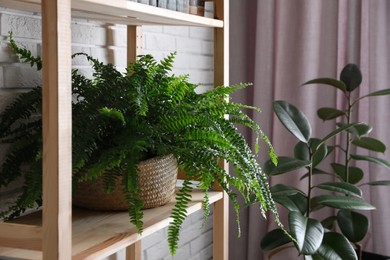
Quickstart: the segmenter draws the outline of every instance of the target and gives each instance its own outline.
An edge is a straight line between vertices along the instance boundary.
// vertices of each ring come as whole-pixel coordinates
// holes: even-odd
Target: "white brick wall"
[[[144,35],[143,39],[144,53],[150,53],[159,59],[174,51],[178,51],[174,66],[174,74],[189,74],[192,83],[203,83],[206,87],[200,87],[199,92],[213,85],[213,29],[184,27],[154,26],[144,27]],[[0,7],[0,109],[15,96],[17,92],[24,91],[41,83],[41,75],[26,64],[20,64],[10,50],[7,39],[8,32],[12,31],[16,41],[31,50],[33,54],[41,54],[41,19],[39,15],[31,13],[18,12]],[[167,228],[147,237],[143,241],[143,260],[166,260],[170,259],[207,260],[212,259],[212,215],[202,230],[201,227],[203,212],[199,212],[190,216],[183,225],[179,249],[176,256],[172,258],[169,254],[167,243]],[[78,19],[72,21],[72,52],[85,52],[94,56],[104,62],[110,62],[122,69],[126,66],[126,27],[121,25],[110,25]],[[91,70],[89,64],[85,59],[79,58],[73,60],[73,66],[88,74]],[[124,259],[124,252],[120,252],[109,259]]]

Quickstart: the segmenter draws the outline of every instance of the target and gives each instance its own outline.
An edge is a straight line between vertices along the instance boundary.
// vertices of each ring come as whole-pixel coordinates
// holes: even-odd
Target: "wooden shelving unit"
[[[214,77],[215,85],[228,85],[228,0],[215,0],[215,19],[200,17],[121,0],[0,0],[0,6],[19,10],[42,13],[42,45],[44,61],[43,68],[43,192],[43,210],[12,221],[0,223],[0,256],[28,259],[43,259],[47,260],[62,259],[101,259],[126,247],[126,259],[141,260],[141,239],[146,236],[168,225],[170,220],[170,214],[174,201],[165,206],[144,211],[144,234],[139,235],[134,226],[130,225],[127,212],[101,212],[82,210],[72,210],[71,201],[71,82],[71,17],[84,18],[128,25],[128,61],[132,60],[142,51],[141,30],[140,25],[166,25],[203,26],[215,28]],[[214,204],[214,260],[228,260],[228,200],[225,193],[221,190],[210,193],[210,202]],[[201,209],[202,192],[193,192],[193,198],[186,214],[190,214]]]

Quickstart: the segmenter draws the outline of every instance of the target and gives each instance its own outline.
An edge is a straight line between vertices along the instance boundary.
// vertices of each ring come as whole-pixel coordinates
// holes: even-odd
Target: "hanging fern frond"
[[[15,41],[14,40],[12,34],[12,32],[9,32],[10,44],[11,47],[15,54],[17,54],[18,58],[22,61],[26,63],[29,63],[31,67],[36,66],[38,71],[42,69],[42,61],[40,57],[34,57],[31,52],[31,51],[25,48],[19,48]]]
[[[180,229],[184,221],[188,214],[186,213],[188,205],[191,200],[191,196],[190,192],[192,191],[191,181],[187,179],[183,181],[183,185],[179,192],[176,195],[176,203],[173,209],[171,214],[172,220],[168,228],[168,241],[171,254],[174,255],[176,252],[178,246]]]

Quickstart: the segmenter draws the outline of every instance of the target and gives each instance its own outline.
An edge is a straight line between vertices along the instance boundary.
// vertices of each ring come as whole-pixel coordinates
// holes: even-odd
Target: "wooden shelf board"
[[[72,237],[73,249],[73,259],[99,259],[108,256],[165,227],[169,225],[171,212],[176,200],[172,200],[171,202],[164,206],[152,209],[144,210],[144,230],[142,235],[138,234],[136,228],[129,221],[129,217],[127,212],[108,212],[94,211],[79,209],[74,209],[73,214],[73,233]],[[4,247],[0,247],[0,256],[30,259],[41,259],[41,255],[40,248],[36,248],[37,251],[20,249],[15,249]],[[41,226],[41,212],[36,212],[12,221],[13,229],[16,235],[18,232],[16,224],[28,225]],[[187,214],[191,214],[201,209],[203,197],[203,193],[195,190],[192,194],[192,201],[187,210]],[[223,192],[209,192],[209,199],[211,204],[223,198]],[[33,249],[34,245],[31,245],[29,249]]]
[[[72,0],[72,16],[76,18],[83,18],[115,23],[133,25],[175,25],[198,26],[223,28],[223,21],[174,11],[129,1],[127,0],[114,0],[110,1],[104,0]],[[0,6],[26,11],[35,12],[40,12],[41,8],[41,0],[0,0]]]

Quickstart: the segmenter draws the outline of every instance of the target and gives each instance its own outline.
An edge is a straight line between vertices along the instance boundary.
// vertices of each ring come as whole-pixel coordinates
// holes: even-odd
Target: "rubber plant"
[[[304,85],[315,84],[319,86],[327,85],[335,88],[343,94],[346,106],[342,110],[331,107],[322,107],[317,110],[317,115],[324,121],[334,121],[335,129],[324,137],[320,138],[313,137],[310,124],[305,114],[292,104],[281,100],[273,102],[274,112],[283,125],[298,141],[294,149],[294,157],[280,156],[277,167],[267,161],[264,170],[271,176],[283,174],[300,169],[306,169],[300,179],[305,179],[307,183],[306,190],[301,190],[295,187],[281,184],[277,184],[271,187],[271,192],[275,201],[289,210],[288,225],[291,234],[296,240],[293,244],[301,255],[308,259],[361,259],[362,248],[360,242],[366,235],[369,225],[369,220],[361,211],[376,209],[365,200],[360,185],[390,185],[390,180],[384,180],[365,183],[361,183],[364,176],[364,171],[352,164],[356,161],[365,161],[378,164],[390,169],[390,162],[380,158],[352,153],[352,146],[366,149],[372,152],[384,153],[386,149],[385,144],[379,140],[368,136],[372,129],[369,124],[352,121],[353,115],[353,110],[360,101],[367,98],[386,95],[390,95],[390,89],[383,89],[354,99],[354,91],[358,90],[362,80],[362,73],[356,64],[347,64],[340,73],[340,79],[328,78],[319,78],[308,81]],[[288,247],[293,241],[280,229],[274,229],[265,235],[261,242],[262,249],[271,251],[270,256]],[[340,160],[336,159],[330,163],[331,172],[320,169],[321,162],[336,150],[343,155]],[[315,219],[311,213],[325,207],[333,209],[331,215],[321,219]],[[314,178],[324,174],[332,176],[333,181],[321,183],[314,185]],[[343,138],[337,138],[334,145],[329,145],[328,141],[339,135]],[[323,195],[313,196],[314,190],[322,190]]]
[[[92,78],[85,77],[76,70],[72,70],[73,114],[72,144],[73,182],[95,179],[103,174],[107,192],[111,191],[119,172],[114,170],[110,175],[109,170],[120,168],[123,179],[123,189],[128,196],[130,221],[142,232],[143,224],[142,202],[138,196],[137,164],[142,160],[158,155],[173,154],[186,175],[183,186],[176,196],[176,204],[172,212],[172,221],[168,229],[168,242],[172,254],[176,253],[180,228],[186,216],[186,209],[191,197],[193,178],[200,182],[196,186],[205,192],[203,204],[206,219],[210,211],[208,192],[217,181],[232,201],[239,222],[238,214],[240,208],[236,198],[241,195],[246,202],[252,202],[252,195],[259,206],[260,211],[264,216],[269,210],[273,213],[275,220],[282,228],[268,184],[268,177],[262,171],[257,161],[260,140],[264,141],[274,164],[277,160],[272,146],[258,124],[242,111],[246,108],[259,112],[258,108],[228,101],[229,94],[249,86],[245,84],[215,88],[200,94],[195,92],[197,85],[189,83],[188,76],[180,76],[170,75],[175,54],[171,54],[158,63],[151,55],[141,56],[122,73],[110,64],[104,64],[89,55],[78,53],[72,57],[84,57],[90,61],[94,70]],[[0,115],[0,141],[9,145],[4,163],[0,167],[0,189],[19,177],[24,176],[23,191],[14,204],[0,214],[4,218],[13,218],[24,212],[27,208],[40,206],[42,198],[42,130],[41,105],[41,88],[37,87],[15,99]],[[11,47],[20,59],[40,69],[42,63],[40,57],[33,57],[30,51],[19,47],[11,37]],[[253,150],[236,128],[237,125],[242,125],[254,131],[258,138]],[[232,164],[237,173],[231,176],[219,166],[221,158]],[[23,174],[21,165],[29,165],[28,170]]]

